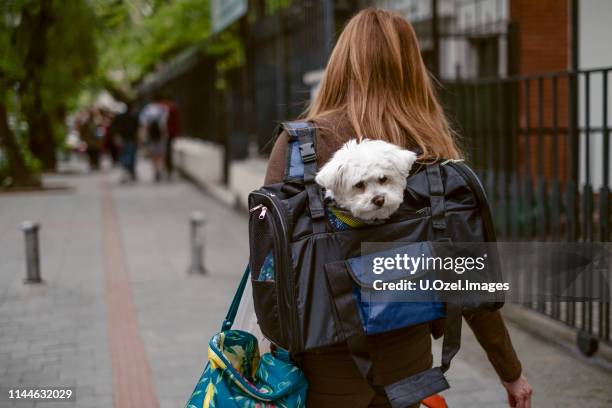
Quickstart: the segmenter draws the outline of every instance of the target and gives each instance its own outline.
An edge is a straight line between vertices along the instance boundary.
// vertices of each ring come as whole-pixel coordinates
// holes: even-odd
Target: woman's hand
[[[525,377],[522,374],[518,379],[513,382],[506,382],[502,381],[503,386],[506,388],[508,396],[508,400],[510,408],[531,408],[531,396],[533,391],[530,385]]]

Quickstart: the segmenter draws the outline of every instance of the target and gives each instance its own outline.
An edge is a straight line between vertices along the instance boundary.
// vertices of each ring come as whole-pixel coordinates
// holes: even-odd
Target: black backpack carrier
[[[249,222],[250,266],[255,310],[261,331],[273,344],[288,351],[299,361],[299,354],[346,341],[353,359],[364,377],[377,392],[385,394],[394,408],[404,408],[449,387],[444,375],[460,346],[462,315],[485,309],[492,310],[501,307],[502,303],[485,302],[468,305],[448,302],[442,305],[442,314],[437,315],[438,305],[432,304],[427,313],[415,313],[431,320],[444,318],[444,334],[441,365],[383,387],[372,382],[372,361],[368,352],[366,338],[371,333],[355,295],[355,287],[366,285],[356,272],[353,260],[361,257],[361,242],[390,242],[423,243],[447,240],[458,242],[495,242],[495,235],[491,215],[482,186],[473,171],[463,163],[454,161],[439,162],[423,166],[408,177],[404,200],[399,209],[385,223],[335,232],[327,220],[321,189],[314,181],[317,170],[314,126],[308,122],[284,122],[280,129],[286,130],[289,136],[285,182],[266,186],[252,192],[249,197],[250,218]],[[403,327],[414,325],[420,322],[407,322]]]

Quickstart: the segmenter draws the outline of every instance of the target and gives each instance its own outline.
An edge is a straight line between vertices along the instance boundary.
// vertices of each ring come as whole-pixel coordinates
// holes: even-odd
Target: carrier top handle
[[[299,150],[304,169],[303,174],[303,183],[308,195],[309,208],[313,225],[313,232],[318,233],[325,232],[325,211],[322,197],[321,188],[316,184],[315,179],[317,172],[317,159],[315,147],[315,128],[311,123],[304,121],[297,121],[295,122],[285,122],[281,124],[281,128],[287,131],[290,137],[297,140],[299,144]],[[291,152],[289,149],[288,154],[290,158]]]

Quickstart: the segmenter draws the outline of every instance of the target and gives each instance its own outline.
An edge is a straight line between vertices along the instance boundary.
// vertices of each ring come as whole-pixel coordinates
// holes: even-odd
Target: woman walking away
[[[439,158],[458,159],[462,157],[436,96],[421,56],[413,28],[404,18],[392,12],[368,9],[353,17],[342,32],[332,53],[324,74],[319,92],[304,117],[316,126],[315,144],[319,169],[325,164],[337,149],[350,139],[380,139],[420,153],[420,161],[431,161]],[[387,397],[376,392],[363,377],[353,361],[345,343],[315,352],[303,353],[301,364],[309,383],[307,406],[319,408],[335,407],[389,407]],[[368,337],[368,347],[373,361],[379,362],[373,372],[373,383],[384,386],[432,367],[431,335],[441,335],[438,323],[426,323],[393,332]],[[524,376],[501,315],[498,311],[481,311],[465,317],[507,391],[510,407],[527,408],[531,406],[531,388]],[[282,182],[285,170],[288,135],[283,132],[276,142],[270,157],[265,181],[266,185]],[[311,302],[328,301],[313,298]]]

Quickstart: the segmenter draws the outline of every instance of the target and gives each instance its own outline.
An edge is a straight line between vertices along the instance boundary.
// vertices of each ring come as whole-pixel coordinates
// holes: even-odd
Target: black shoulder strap
[[[313,233],[325,232],[325,224],[324,219],[325,215],[325,211],[320,187],[316,184],[315,179],[317,172],[317,160],[315,146],[315,128],[311,123],[304,121],[295,121],[281,123],[281,129],[286,130],[290,137],[298,141],[300,154],[304,168],[303,182],[308,194],[309,208],[313,224]],[[289,156],[292,153],[288,151]]]
[[[426,166],[426,173],[429,185],[431,216],[433,227],[436,230],[446,230],[446,220],[445,195],[444,186],[441,174],[440,166],[437,162]]]

